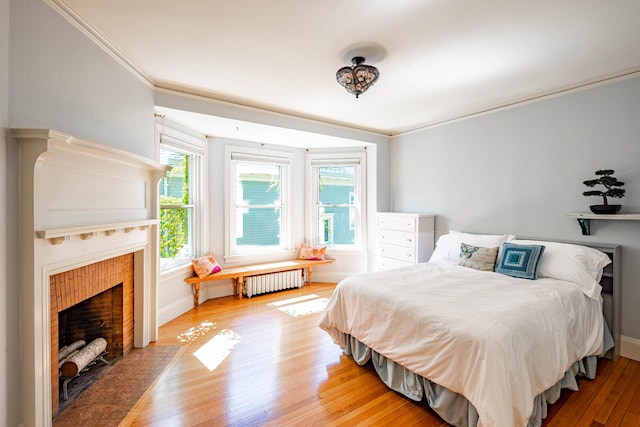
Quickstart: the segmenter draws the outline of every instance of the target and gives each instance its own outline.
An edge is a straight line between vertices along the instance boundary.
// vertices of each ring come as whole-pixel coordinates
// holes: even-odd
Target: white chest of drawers
[[[435,229],[435,219],[434,215],[414,213],[378,213],[377,238],[378,270],[385,270],[407,266],[428,261],[434,249]]]

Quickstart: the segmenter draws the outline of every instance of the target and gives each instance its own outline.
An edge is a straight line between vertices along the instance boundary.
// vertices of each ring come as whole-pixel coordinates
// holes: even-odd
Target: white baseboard
[[[158,310],[158,325],[161,326],[181,315],[194,308],[194,303],[193,296],[189,295],[178,299],[171,304],[163,307]],[[230,281],[219,282],[201,285],[200,292],[200,304],[210,299],[234,295],[233,294],[233,285]]]
[[[187,297],[181,298],[175,301],[171,304],[163,307],[158,310],[158,325],[161,326],[186,312],[193,308],[193,299],[192,295]]]
[[[621,344],[620,355],[640,362],[640,340],[631,337],[621,336]]]

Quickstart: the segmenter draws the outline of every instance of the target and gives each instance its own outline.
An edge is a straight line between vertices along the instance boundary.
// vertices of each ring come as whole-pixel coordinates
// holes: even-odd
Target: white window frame
[[[253,262],[265,259],[272,259],[292,256],[295,252],[293,241],[293,162],[293,153],[273,150],[256,149],[247,147],[227,146],[225,150],[225,196],[225,254],[224,259],[226,263],[240,263]],[[237,219],[236,214],[235,197],[237,188],[235,178],[235,164],[239,161],[246,161],[270,164],[277,164],[281,166],[281,228],[280,249],[270,249],[263,251],[247,253],[238,253],[235,247]]]
[[[192,231],[192,249],[194,258],[202,255],[208,251],[208,247],[206,243],[207,229],[207,205],[206,201],[207,189],[207,173],[206,169],[208,148],[206,140],[186,132],[163,121],[156,126],[156,133],[158,142],[156,156],[158,162],[160,158],[160,148],[162,147],[191,156],[189,173],[191,202],[193,206]],[[158,252],[158,261],[160,274],[166,274],[182,269],[191,268],[191,258],[182,258],[170,263],[162,262]],[[158,224],[158,239],[160,226]]]
[[[307,186],[306,195],[306,207],[307,217],[305,233],[308,241],[314,245],[327,245],[331,251],[361,251],[366,250],[366,209],[367,205],[366,198],[367,178],[366,165],[366,150],[356,152],[324,153],[308,153],[306,157],[306,180]],[[318,213],[319,184],[318,175],[318,167],[334,165],[356,166],[354,197],[356,203],[353,209],[355,232],[354,243],[350,245],[340,244],[330,244],[326,242],[319,242],[319,227],[322,221]]]

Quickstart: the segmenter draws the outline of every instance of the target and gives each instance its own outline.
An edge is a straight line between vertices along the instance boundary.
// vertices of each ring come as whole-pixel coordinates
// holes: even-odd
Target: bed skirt
[[[412,372],[370,348],[349,334],[343,334],[346,345],[344,349],[345,354],[351,356],[360,365],[364,365],[370,361],[381,379],[389,388],[402,394],[415,401],[421,401],[424,397],[428,405],[447,423],[460,427],[477,427],[479,417],[475,408],[465,397]],[[569,369],[561,380],[535,398],[533,411],[528,423],[527,427],[539,427],[547,414],[547,406],[557,401],[563,388],[578,391],[576,376],[584,376],[590,379],[595,378],[597,363],[597,356],[590,356],[576,362]],[[611,348],[613,341],[607,327],[605,327],[605,336],[609,335],[609,340],[605,339],[605,349]]]

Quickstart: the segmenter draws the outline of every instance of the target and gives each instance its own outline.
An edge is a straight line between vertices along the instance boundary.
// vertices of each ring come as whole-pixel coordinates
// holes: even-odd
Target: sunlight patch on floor
[[[189,328],[189,329],[176,337],[182,342],[187,342],[189,343],[195,341],[199,337],[207,333],[210,329],[210,328],[215,326],[215,323],[206,321],[203,322],[196,326]]]
[[[274,302],[267,304],[267,306],[274,307],[278,307],[284,305],[286,305],[308,300],[315,299],[319,298],[318,295],[312,294],[308,295],[306,295],[298,297],[290,298]]]
[[[241,340],[241,336],[230,330],[226,329],[221,331],[196,351],[194,354],[205,367],[211,371],[212,371],[226,358]]]
[[[314,294],[293,298],[267,304],[269,306],[277,309],[294,317],[303,316],[318,313],[324,310],[328,302],[328,298],[322,298]]]

